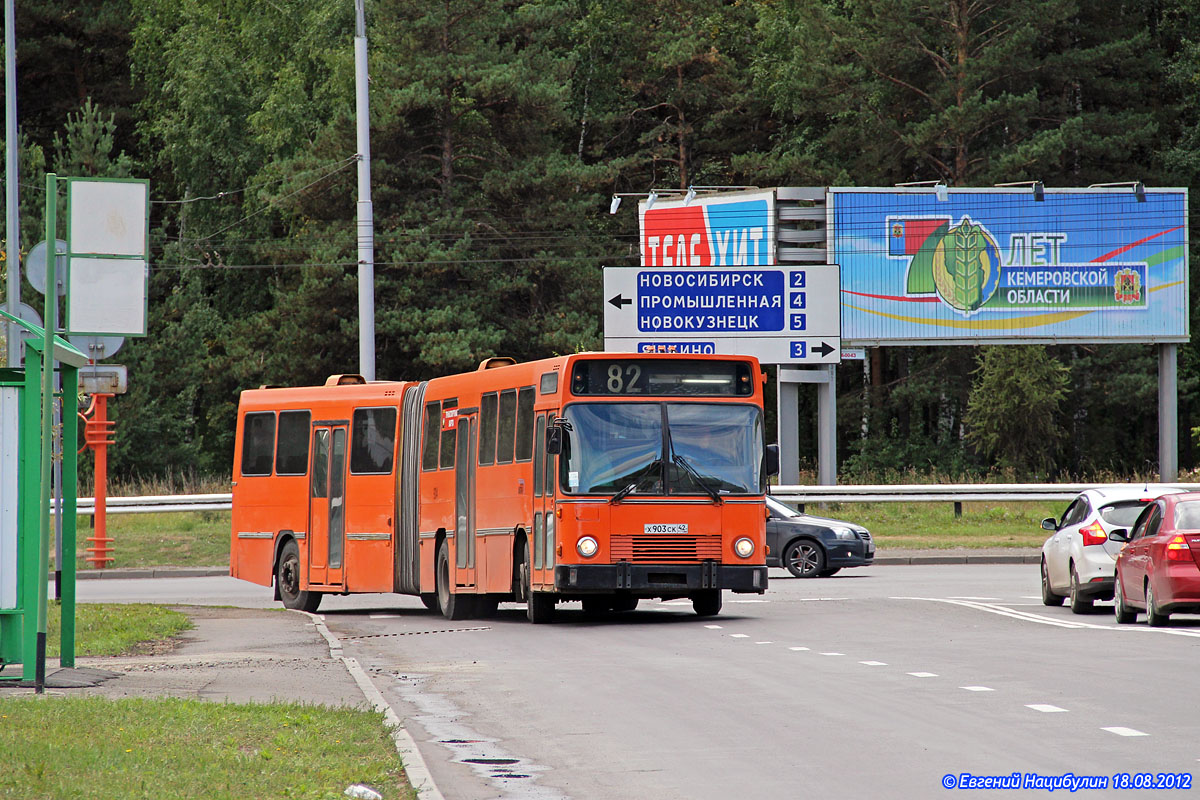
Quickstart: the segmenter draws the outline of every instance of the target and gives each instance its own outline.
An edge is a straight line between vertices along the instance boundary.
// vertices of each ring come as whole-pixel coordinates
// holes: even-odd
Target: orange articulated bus
[[[774,455],[764,445],[762,371],[753,357],[658,354],[585,353],[527,363],[489,358],[477,371],[420,382],[365,381],[357,375],[333,375],[323,386],[248,390],[241,394],[234,458],[231,575],[274,588],[285,607],[314,611],[325,593],[390,592],[415,595],[450,619],[489,616],[501,601],[524,603],[531,622],[549,622],[559,601],[581,600],[585,611],[633,610],[641,598],[689,598],[701,616],[720,613],[722,590],[761,594],[767,587],[764,492]]]

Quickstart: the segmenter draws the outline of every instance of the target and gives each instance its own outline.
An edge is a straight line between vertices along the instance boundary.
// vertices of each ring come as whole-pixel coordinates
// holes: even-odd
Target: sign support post
[[[37,566],[37,615],[35,693],[40,694],[45,691],[45,654],[46,648],[50,521],[52,496],[51,477],[53,454],[53,409],[54,341],[58,296],[54,290],[56,259],[48,257],[44,314],[44,347],[42,355],[42,425],[40,457],[40,489],[36,506],[39,522],[39,544]],[[46,175],[46,242],[56,241],[57,179],[53,172]]]
[[[1158,386],[1159,469],[1161,482],[1175,482],[1178,476],[1178,410],[1177,361],[1178,345],[1173,343],[1163,343],[1158,346],[1159,367]]]

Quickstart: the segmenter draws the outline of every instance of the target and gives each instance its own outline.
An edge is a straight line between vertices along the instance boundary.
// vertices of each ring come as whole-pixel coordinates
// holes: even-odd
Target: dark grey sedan
[[[784,567],[797,578],[831,577],[843,568],[870,565],[874,560],[875,544],[866,528],[851,523],[803,514],[768,496],[766,500],[769,516],[766,525],[766,542],[769,549],[766,561],[768,566]]]

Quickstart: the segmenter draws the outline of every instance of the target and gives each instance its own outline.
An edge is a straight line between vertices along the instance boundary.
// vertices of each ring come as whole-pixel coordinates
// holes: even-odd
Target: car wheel
[[[290,539],[283,547],[276,569],[276,585],[285,608],[305,611],[311,613],[316,611],[322,599],[322,592],[300,591],[300,577],[301,569],[298,546],[295,541]]]
[[[1120,624],[1128,624],[1136,621],[1137,614],[1136,610],[1130,608],[1126,605],[1121,586],[1121,579],[1119,573],[1115,577],[1114,592],[1114,607],[1116,622]]]
[[[839,568],[828,568],[821,571],[818,575],[820,577],[830,577],[840,572],[842,568],[838,567]]]
[[[1155,600],[1152,586],[1147,582],[1146,593],[1146,608],[1147,624],[1152,627],[1163,627],[1169,624],[1170,614],[1165,614],[1158,610]]]
[[[798,578],[810,578],[817,577],[824,568],[825,562],[824,553],[820,546],[810,540],[800,539],[789,544],[783,555],[783,564],[792,575]]]
[[[1044,558],[1041,563],[1041,594],[1043,604],[1047,606],[1061,606],[1064,601],[1063,597],[1054,593],[1051,588],[1046,565]]]
[[[1072,564],[1071,571],[1070,606],[1071,611],[1076,614],[1081,614],[1090,612],[1093,607],[1093,599],[1089,597],[1085,597],[1082,593],[1077,572]]]

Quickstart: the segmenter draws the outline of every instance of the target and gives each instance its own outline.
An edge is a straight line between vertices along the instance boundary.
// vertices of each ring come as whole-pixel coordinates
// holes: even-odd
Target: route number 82
[[[613,394],[632,393],[637,393],[643,390],[636,385],[641,375],[641,367],[635,364],[622,369],[621,365],[613,364],[608,369],[607,373],[608,377],[607,386],[609,392]]]

